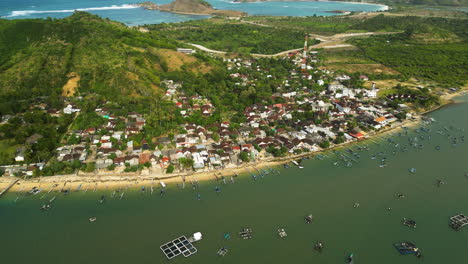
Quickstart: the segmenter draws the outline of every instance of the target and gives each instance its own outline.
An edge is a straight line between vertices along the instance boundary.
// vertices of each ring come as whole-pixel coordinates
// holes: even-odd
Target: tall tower
[[[302,71],[305,71],[306,69],[307,55],[308,47],[307,43],[308,37],[306,34],[305,39],[303,53],[302,60],[303,58],[301,66]]]

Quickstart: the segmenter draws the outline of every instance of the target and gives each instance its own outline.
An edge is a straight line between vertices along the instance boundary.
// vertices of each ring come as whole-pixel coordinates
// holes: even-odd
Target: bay
[[[119,21],[131,26],[146,24],[171,23],[197,19],[207,18],[207,16],[185,15],[165,12],[145,10],[132,5],[139,1],[119,0],[83,0],[79,1],[71,0],[2,0],[0,3],[0,16],[9,19],[44,18],[50,17],[55,18],[62,18],[71,15],[74,10],[86,11],[112,20]],[[313,2],[303,1],[271,2],[241,3],[235,3],[231,1],[223,0],[208,0],[215,8],[220,9],[237,10],[246,12],[252,15],[293,16],[327,16],[338,15],[335,13],[326,12],[335,10],[372,12],[384,9],[384,6],[360,3],[330,2]],[[160,4],[167,4],[172,0],[156,0],[155,3]]]

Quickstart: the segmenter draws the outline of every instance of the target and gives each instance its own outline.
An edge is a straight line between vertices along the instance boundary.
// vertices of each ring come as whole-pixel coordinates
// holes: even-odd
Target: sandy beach
[[[8,192],[15,192],[28,191],[35,187],[47,192],[51,190],[63,190],[70,189],[72,192],[78,189],[91,191],[98,190],[126,188],[140,188],[143,186],[149,187],[153,185],[155,188],[160,186],[160,181],[169,186],[177,184],[191,184],[192,182],[211,181],[216,181],[221,179],[221,177],[242,176],[249,177],[248,170],[256,172],[256,168],[270,168],[278,166],[303,157],[311,156],[334,149],[339,149],[358,142],[363,142],[374,139],[396,131],[404,127],[408,128],[417,126],[420,122],[422,116],[448,104],[452,103],[452,98],[464,94],[465,89],[455,93],[446,93],[440,97],[442,102],[440,106],[418,114],[413,119],[404,121],[382,130],[369,133],[367,138],[360,140],[355,140],[332,146],[328,149],[277,158],[273,157],[259,160],[232,167],[217,170],[193,172],[187,172],[161,175],[159,174],[155,175],[127,174],[118,176],[107,173],[98,173],[84,176],[70,175],[66,175],[43,177],[24,180],[20,179]],[[17,178],[14,177],[0,177],[0,191],[3,190]]]

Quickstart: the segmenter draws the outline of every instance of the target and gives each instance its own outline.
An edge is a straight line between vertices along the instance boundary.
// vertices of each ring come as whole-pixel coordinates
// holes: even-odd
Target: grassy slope
[[[6,102],[8,98],[26,99],[36,96],[60,94],[63,86],[68,80],[67,75],[71,72],[76,72],[81,78],[79,92],[96,92],[106,96],[110,99],[124,95],[141,96],[150,95],[160,81],[160,76],[167,72],[171,62],[167,61],[158,54],[159,49],[175,49],[178,45],[176,41],[159,36],[157,32],[143,33],[115,22],[108,21],[87,13],[78,12],[68,18],[56,20],[0,20],[0,82],[1,102]],[[187,65],[186,69],[190,70],[191,65]]]
[[[233,52],[259,53],[262,54],[274,54],[286,50],[299,48],[303,45],[305,32],[300,30],[286,29],[279,29],[271,27],[263,27],[244,23],[232,22],[226,20],[221,23],[215,19],[210,19],[206,20],[199,20],[167,25],[154,25],[149,28],[156,30],[167,37],[190,43],[200,44],[212,49]]]

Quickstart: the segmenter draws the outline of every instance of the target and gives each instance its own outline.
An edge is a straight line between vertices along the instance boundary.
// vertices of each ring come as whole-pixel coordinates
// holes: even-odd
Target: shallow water
[[[303,162],[305,168],[301,170],[295,167],[287,169],[279,168],[282,174],[270,174],[255,181],[247,175],[237,178],[234,184],[210,182],[201,183],[198,192],[187,186],[182,190],[173,185],[168,187],[166,195],[160,196],[157,188],[152,197],[148,190],[143,194],[138,186],[127,192],[123,199],[111,198],[111,190],[85,193],[83,191],[66,196],[52,193],[41,200],[41,194],[34,196],[21,195],[15,204],[16,194],[10,193],[0,199],[0,210],[2,262],[7,263],[116,263],[331,263],[344,263],[345,255],[355,253],[355,263],[381,264],[408,263],[464,263],[468,258],[466,247],[468,240],[468,228],[457,233],[448,227],[448,218],[457,213],[468,213],[468,178],[463,175],[468,169],[467,157],[468,145],[460,141],[468,129],[468,95],[456,103],[429,114],[438,121],[427,126],[432,131],[416,133],[412,128],[408,135],[398,136],[398,132],[348,147],[360,155],[348,169],[335,153],[329,152],[323,160],[313,158]],[[182,235],[189,235],[197,231],[203,232],[203,239],[195,244],[199,252],[189,258],[179,256],[168,262],[159,249],[160,245]],[[422,250],[424,257],[420,261],[414,256],[400,256],[391,244],[403,240],[413,241]],[[241,240],[237,234],[241,227],[251,227],[255,231],[251,240]],[[50,212],[40,212],[39,207],[54,195],[58,195]],[[418,221],[416,229],[403,226],[400,222],[404,216]],[[407,146],[409,136],[419,138],[418,143],[423,145],[422,149]],[[326,245],[322,254],[314,252],[313,245],[320,240]],[[223,245],[230,249],[225,257],[217,257],[216,252]],[[280,226],[286,229],[288,237],[281,239],[275,232]],[[302,217],[310,213],[314,214],[314,222],[306,225]],[[459,143],[454,147],[447,135],[457,137]],[[379,168],[380,160],[386,156],[387,168]],[[109,198],[102,205],[97,202],[103,193]],[[441,179],[447,183],[437,188],[436,179]],[[223,240],[224,233],[231,233],[231,240]],[[93,224],[87,220],[92,215],[98,218]],[[358,146],[369,147],[369,151],[358,151]],[[351,157],[350,151],[338,150],[342,154]],[[407,196],[401,199],[395,197],[396,192]],[[220,186],[221,193],[214,192],[215,186]],[[417,172],[410,174],[409,169],[415,167]],[[352,207],[356,201],[361,205],[357,208]],[[201,193],[201,201],[197,200],[197,192]],[[434,147],[438,145],[442,148],[438,151]],[[377,159],[369,158],[376,153]]]
[[[131,26],[145,24],[152,24],[178,22],[190,20],[206,18],[208,16],[199,16],[175,14],[166,12],[152,11],[146,10],[130,5],[139,1],[119,0],[82,0],[78,1],[72,0],[2,0],[0,3],[0,16],[11,19],[32,18],[45,18],[49,17],[58,18],[68,17],[75,10],[86,11],[121,22]],[[208,0],[216,9],[222,9],[237,10],[247,12],[251,15],[294,16],[329,16],[338,14],[326,12],[335,10],[356,11],[378,11],[384,7],[378,5],[331,2],[268,2],[246,3],[233,3],[232,1],[220,0]],[[171,2],[171,0],[156,0],[155,3],[160,4],[165,4]]]

